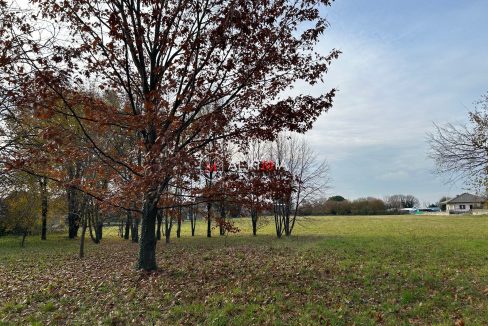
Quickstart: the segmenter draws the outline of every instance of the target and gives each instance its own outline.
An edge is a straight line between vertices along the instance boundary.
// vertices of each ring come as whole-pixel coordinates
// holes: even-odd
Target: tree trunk
[[[181,234],[181,228],[182,220],[181,213],[178,217],[177,222],[177,227],[176,234],[177,238],[180,238]]]
[[[27,232],[23,232],[22,237],[21,247],[24,247],[25,243],[26,235],[27,237]]]
[[[210,238],[211,236],[211,215],[212,203],[210,202],[208,203],[207,204],[207,237]]]
[[[285,208],[284,215],[284,226],[285,236],[289,237],[290,235],[291,237],[292,227],[290,216],[291,214],[290,204],[288,203],[287,203]]]
[[[86,220],[84,220],[82,226],[82,232],[80,241],[80,245],[79,258],[83,258],[84,256],[84,246],[85,240],[86,228],[87,228],[86,224]]]
[[[79,195],[77,189],[73,187],[68,187],[67,191],[68,211],[68,235],[71,240],[77,237],[79,226],[80,228],[81,215],[80,217],[81,212],[79,210]],[[69,179],[73,180],[80,177],[81,171],[81,167],[79,162],[75,167],[70,166],[68,170]]]
[[[138,218],[134,219],[133,220],[132,228],[131,232],[132,238],[132,242],[137,243],[139,242],[139,227],[140,219]]]
[[[130,235],[130,231],[132,226],[132,213],[129,209],[127,212],[127,217],[125,225],[125,231],[123,236],[125,240],[129,239]]]
[[[285,214],[284,205],[279,201],[278,201],[274,203],[274,212],[275,224],[276,234],[278,238],[282,238],[281,237],[283,233],[284,219]]]
[[[96,229],[96,236],[99,241],[101,241],[103,236],[103,223],[104,222],[100,221],[97,226]]]
[[[157,218],[157,225],[156,238],[159,242],[161,239],[161,234],[162,218],[162,214],[159,212],[158,211]]]
[[[167,212],[166,211],[165,218],[165,228],[164,232],[165,238],[165,243],[170,243],[170,239],[172,227],[173,220],[172,217],[171,218]]]
[[[97,244],[101,241],[98,238],[97,232],[96,227],[97,229],[96,222],[92,220],[92,216],[87,216],[89,217],[85,217],[85,219],[88,219],[88,228],[90,237],[95,244]],[[95,228],[95,236],[93,233],[93,228]],[[83,229],[83,226],[82,227]]]
[[[42,176],[39,180],[40,186],[41,208],[42,225],[41,234],[41,240],[46,240],[47,238],[47,223],[48,203],[47,182],[47,178]]]
[[[142,219],[139,256],[137,268],[147,271],[152,271],[157,270],[156,255],[156,243],[155,232],[157,215],[157,211],[156,200],[152,196],[148,196],[144,202]]]
[[[194,205],[190,206],[189,211],[191,227],[191,236],[193,237],[195,235],[196,221],[195,215],[193,210],[193,206]]]
[[[225,227],[226,217],[225,204],[223,201],[221,204],[220,219],[219,228],[219,232],[220,236],[224,236],[225,234]]]
[[[252,209],[251,212],[252,230],[253,236],[256,236],[257,234],[257,224],[258,216],[256,210]]]
[[[284,227],[285,235],[288,236],[290,235],[290,228],[289,230],[290,222],[289,215],[287,214],[285,214],[283,218],[284,218]]]

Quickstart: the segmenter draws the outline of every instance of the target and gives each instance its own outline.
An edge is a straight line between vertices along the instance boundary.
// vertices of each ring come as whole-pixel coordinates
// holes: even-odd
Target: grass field
[[[195,239],[189,236],[189,225],[184,225],[182,239],[173,239],[171,244],[158,243],[159,273],[146,274],[133,269],[137,254],[137,245],[117,238],[115,228],[109,231],[99,246],[88,241],[86,259],[77,259],[78,241],[70,241],[63,235],[51,235],[45,243],[33,237],[26,239],[26,248],[20,248],[20,238],[0,237],[0,325],[33,324],[161,324],[246,325],[250,324],[391,325],[424,324],[453,325],[488,325],[488,217],[452,216],[389,216],[385,217],[318,217],[302,219],[291,238],[278,240],[274,237],[272,221],[264,222],[255,239],[249,235],[249,219],[238,220],[240,234],[208,239],[204,237],[204,226],[201,221]]]

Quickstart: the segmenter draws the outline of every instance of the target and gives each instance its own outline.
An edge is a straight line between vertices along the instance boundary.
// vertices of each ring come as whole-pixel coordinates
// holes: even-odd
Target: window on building
[[[467,207],[464,205],[459,205],[460,210],[461,209],[465,209]]]

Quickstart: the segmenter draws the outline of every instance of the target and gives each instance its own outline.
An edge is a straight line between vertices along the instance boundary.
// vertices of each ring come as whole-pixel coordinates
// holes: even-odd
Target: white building
[[[474,209],[482,209],[486,199],[482,197],[476,196],[468,193],[464,193],[456,197],[445,202],[446,206],[446,211],[450,213],[460,213],[469,212]]]

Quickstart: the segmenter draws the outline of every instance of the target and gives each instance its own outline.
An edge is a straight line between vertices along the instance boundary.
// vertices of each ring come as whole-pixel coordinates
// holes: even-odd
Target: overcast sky
[[[467,113],[482,94],[488,91],[488,0],[465,0],[461,1],[439,0],[423,1],[377,0],[373,1],[355,0],[338,0],[325,12],[331,25],[319,46],[321,52],[328,52],[333,46],[344,52],[333,65],[326,81],[326,88],[314,87],[313,92],[320,92],[334,86],[339,89],[333,109],[318,120],[308,136],[316,151],[330,162],[334,194],[340,194],[348,198],[375,196],[382,198],[386,195],[398,193],[412,194],[418,197],[421,203],[437,201],[443,195],[455,195],[464,191],[461,184],[453,185],[445,183],[445,178],[433,175],[434,164],[427,156],[426,134],[431,131],[433,122],[439,123],[467,121]]]

